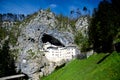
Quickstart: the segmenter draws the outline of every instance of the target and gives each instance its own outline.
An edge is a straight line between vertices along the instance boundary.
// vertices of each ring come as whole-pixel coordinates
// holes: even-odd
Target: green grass
[[[64,67],[54,72],[46,77],[44,77],[40,80],[120,80],[120,54],[115,52],[113,53],[104,60],[101,63],[97,64],[98,61],[103,58],[106,54],[96,54],[91,56],[87,59],[81,60],[77,60],[77,59],[70,62]]]

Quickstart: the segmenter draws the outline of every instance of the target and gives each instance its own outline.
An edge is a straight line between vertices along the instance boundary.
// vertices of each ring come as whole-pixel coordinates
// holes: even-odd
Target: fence
[[[18,78],[22,77],[26,77],[25,76],[24,74],[17,74],[19,75],[15,75],[4,77],[0,78],[0,80],[5,80]]]

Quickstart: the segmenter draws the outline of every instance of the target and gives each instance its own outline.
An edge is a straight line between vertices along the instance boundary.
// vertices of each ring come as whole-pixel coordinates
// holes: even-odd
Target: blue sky
[[[31,14],[39,10],[40,9],[52,8],[50,9],[57,14],[69,15],[71,10],[78,8],[80,8],[81,12],[84,6],[86,6],[91,12],[92,13],[93,8],[97,7],[99,3],[101,0],[0,0],[0,13],[9,13],[24,14]]]

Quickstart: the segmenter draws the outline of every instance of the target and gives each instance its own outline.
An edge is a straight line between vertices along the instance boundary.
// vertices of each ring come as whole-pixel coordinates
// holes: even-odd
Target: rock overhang
[[[61,46],[64,47],[66,45],[63,44],[57,39],[51,35],[49,34],[44,33],[42,37],[43,38],[41,38],[43,43],[49,42],[50,43],[57,46]]]

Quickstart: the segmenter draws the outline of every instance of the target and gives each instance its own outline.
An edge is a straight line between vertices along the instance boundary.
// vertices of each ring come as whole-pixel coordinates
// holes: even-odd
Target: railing
[[[0,80],[5,80],[18,78],[25,77],[25,75],[23,74],[17,74],[19,75],[15,75],[4,77],[0,78]]]

